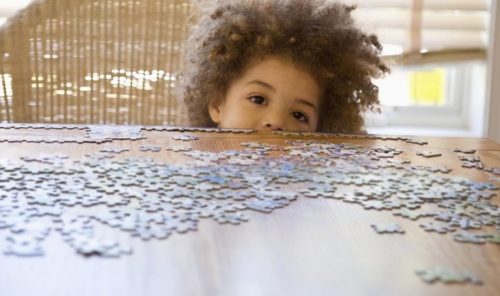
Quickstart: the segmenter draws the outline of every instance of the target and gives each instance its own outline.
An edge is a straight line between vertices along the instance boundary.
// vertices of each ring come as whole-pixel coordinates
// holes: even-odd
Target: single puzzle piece
[[[422,212],[414,211],[407,209],[399,209],[401,210],[394,211],[391,213],[395,216],[399,216],[412,220],[417,220],[422,217],[430,217],[435,215],[434,213],[430,212]]]
[[[45,238],[50,230],[50,228],[46,229],[41,229],[44,227],[40,227],[39,223],[32,223],[30,228],[23,224],[15,224],[19,228],[12,227],[11,232],[6,238],[7,243],[4,250],[4,254],[8,255],[12,255],[24,257],[29,257],[40,256],[44,255],[44,252],[41,243]]]
[[[399,224],[395,223],[380,223],[378,224],[371,224],[371,227],[379,234],[383,234],[387,233],[392,234],[396,233],[403,234],[405,233],[405,231]]]
[[[465,217],[454,217],[449,223],[450,226],[457,227],[464,230],[473,229],[481,229],[482,225],[484,224],[478,221],[478,220]]]
[[[466,232],[462,231],[453,235],[454,240],[460,242],[464,243],[483,244],[492,236],[490,234]]]
[[[145,152],[159,152],[161,151],[161,147],[160,146],[146,145],[140,145],[139,148],[140,151]]]
[[[432,284],[437,282],[441,282],[447,284],[458,284],[469,283],[479,285],[483,283],[476,275],[466,269],[461,271],[450,268],[438,267],[432,267],[434,268],[420,269],[416,270],[415,272],[421,279],[427,283]]]
[[[420,224],[420,227],[424,229],[425,231],[430,232],[436,232],[440,234],[445,234],[450,232],[454,232],[456,229],[452,227],[448,224],[432,222],[425,222]]]
[[[417,150],[416,155],[428,158],[438,157],[442,155],[441,153],[437,152],[430,151],[424,150],[426,151],[418,151]]]
[[[216,214],[215,214],[213,219],[219,223],[222,224],[230,223],[228,224],[238,225],[241,223],[246,222],[248,221],[248,217],[246,217],[243,213],[239,212],[231,213],[224,212],[220,212]]]
[[[200,139],[196,136],[192,135],[177,135],[172,137],[173,140],[182,141],[192,141]]]
[[[459,148],[453,148],[452,151],[458,153],[469,154],[473,154],[477,151],[475,149]]]
[[[484,167],[483,169],[484,171],[492,174],[495,175],[499,176],[500,174],[500,167]]]
[[[107,257],[119,257],[122,255],[131,254],[132,252],[131,248],[121,246],[118,242],[108,239],[99,239],[92,236],[78,235],[72,235],[69,239],[69,244],[75,249],[77,253],[82,255],[86,257],[94,256]]]
[[[478,156],[460,155],[458,157],[461,161],[466,162],[474,163],[478,163],[480,162],[480,158]]]
[[[173,227],[169,227],[165,225],[154,224],[150,223],[138,223],[136,222],[132,225],[122,224],[121,229],[128,228],[132,230],[131,235],[139,237],[143,240],[147,241],[153,239],[165,239],[169,237],[175,229]]]
[[[489,243],[500,244],[500,233],[498,232],[496,233],[490,234],[488,237],[488,241]]]
[[[328,185],[322,185],[324,186],[311,187],[298,191],[304,196],[310,198],[316,198],[321,197],[328,198],[332,196],[336,189],[336,187]]]
[[[287,199],[263,199],[265,200],[257,199],[252,199],[250,200],[245,202],[245,206],[246,205],[248,209],[266,213],[270,213],[274,210],[286,206],[290,203]]]
[[[417,139],[403,138],[403,142],[404,141],[408,143],[420,145],[426,145],[429,143],[426,141],[421,139]]]
[[[192,148],[190,147],[181,146],[175,145],[165,146],[165,150],[170,151],[179,152],[183,152],[192,151]]]
[[[109,140],[136,140],[143,139],[143,134],[140,127],[136,126],[107,126],[93,125],[86,128],[86,138],[94,140],[103,142]]]
[[[481,169],[481,170],[485,168],[481,162],[474,162],[466,161],[462,161],[462,167],[467,168],[472,168]]]
[[[4,254],[7,255],[13,255],[22,257],[26,257],[43,256],[44,254],[43,248],[39,242],[35,240],[19,244],[7,244],[6,248],[4,250]]]
[[[99,152],[106,153],[118,154],[129,151],[131,149],[127,148],[112,146],[108,146],[100,149]]]
[[[444,210],[446,211],[440,211],[435,213],[435,220],[446,222],[448,222],[455,218],[456,218],[456,214],[452,211]]]
[[[178,233],[185,233],[189,231],[197,231],[198,221],[192,221],[190,220],[182,221],[179,219],[167,219],[169,220],[165,220],[165,225]]]
[[[379,210],[384,210],[388,209],[388,206],[381,200],[365,200],[367,201],[362,201],[360,204],[362,205],[364,209],[368,210],[372,209]]]

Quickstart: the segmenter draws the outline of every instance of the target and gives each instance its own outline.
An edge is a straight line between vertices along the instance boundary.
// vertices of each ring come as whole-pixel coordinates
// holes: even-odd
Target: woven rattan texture
[[[176,95],[176,76],[179,71],[192,8],[186,0],[77,0],[47,0],[35,2],[19,13],[0,29],[0,122],[72,123],[109,124],[184,124]]]

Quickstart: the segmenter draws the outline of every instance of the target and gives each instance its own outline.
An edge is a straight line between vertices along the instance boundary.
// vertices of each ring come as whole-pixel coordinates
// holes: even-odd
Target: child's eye
[[[307,117],[304,113],[296,111],[294,112],[292,112],[292,116],[296,119],[305,123],[308,123],[309,121]]]
[[[256,104],[261,105],[266,103],[266,99],[264,97],[256,95],[257,96],[252,96],[248,98],[252,103]]]

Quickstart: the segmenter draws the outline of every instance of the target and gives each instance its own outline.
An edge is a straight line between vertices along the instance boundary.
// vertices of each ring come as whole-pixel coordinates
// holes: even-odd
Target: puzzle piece
[[[431,284],[437,282],[441,282],[447,284],[458,284],[469,283],[477,285],[483,284],[477,276],[471,272],[467,270],[460,271],[451,268],[437,267],[432,267],[434,268],[420,269],[414,272],[424,281]]]
[[[111,146],[107,146],[100,149],[99,152],[105,153],[109,153],[118,154],[129,151],[131,149],[127,148]]]
[[[477,220],[465,217],[454,217],[449,223],[449,225],[454,227],[458,227],[465,230],[472,229],[481,229],[481,228],[483,224]]]
[[[235,225],[239,225],[241,223],[248,221],[248,217],[246,217],[243,213],[239,212],[233,213],[222,212],[218,212],[218,213],[214,215],[214,220],[221,224],[225,224],[227,223]]]
[[[192,135],[177,135],[172,137],[173,140],[182,141],[192,141],[200,139],[196,136]]]
[[[500,167],[486,167],[482,169],[485,171],[491,173],[498,176],[500,175]]]
[[[73,235],[69,238],[69,242],[72,247],[76,250],[76,252],[86,257],[94,256],[107,257],[119,257],[122,255],[131,254],[132,252],[131,248],[121,246],[118,242],[108,239],[100,239],[93,237],[88,237],[84,235],[79,234]]]
[[[448,224],[432,222],[427,222],[420,224],[420,227],[424,229],[425,231],[430,232],[436,232],[441,234],[445,234],[450,232],[454,232],[456,230]]]
[[[197,230],[198,221],[194,221],[190,220],[182,221],[179,219],[169,219],[165,221],[165,225],[173,230],[174,230],[179,233],[185,233],[189,231],[193,231]]]
[[[480,158],[477,156],[471,156],[459,155],[458,157],[461,161],[465,162],[476,163],[480,162]]]
[[[136,236],[141,238],[143,240],[147,241],[153,239],[165,239],[169,237],[176,229],[177,225],[172,225],[171,222],[169,226],[165,225],[161,225],[149,223],[143,223],[145,222],[140,223],[129,221],[135,224],[122,224],[121,227],[123,230],[129,228],[132,232],[131,231],[132,236]]]
[[[157,146],[149,145],[141,145],[140,147],[139,145],[139,150],[143,152],[159,152],[161,151],[161,147]]]
[[[322,186],[312,187],[298,191],[304,196],[310,198],[314,198],[323,197],[328,198],[332,196],[336,189],[336,187],[325,185]]]
[[[165,148],[167,151],[182,152],[192,151],[192,149],[191,147],[187,147],[175,145],[169,145],[171,146],[166,146]]]
[[[459,242],[468,243],[480,244],[484,244],[490,236],[491,235],[481,233],[461,232],[454,234],[454,240]]]
[[[410,143],[420,145],[427,145],[428,143],[427,141],[420,139],[414,139],[406,138],[402,138],[402,140],[408,143]]]
[[[286,199],[263,199],[265,200],[257,199],[251,199],[245,203],[248,209],[266,213],[269,213],[278,208],[281,208],[288,205],[290,202]]]
[[[143,139],[143,135],[140,127],[132,126],[104,126],[95,125],[86,127],[86,137],[90,139],[97,140],[104,140],[104,141],[112,139],[113,140],[136,140]]]
[[[371,227],[379,234],[389,233],[391,234],[396,233],[403,234],[406,232],[405,231],[399,224],[395,223],[383,223],[379,224],[371,224]]]
[[[4,251],[4,255],[13,255],[23,257],[43,256],[44,252],[42,247],[39,241],[33,239],[31,240],[27,240],[23,242],[13,243],[8,243]]]
[[[412,220],[417,220],[422,217],[430,217],[435,215],[434,213],[428,212],[422,212],[414,211],[407,209],[400,209],[400,210],[392,212],[394,216],[399,216]]]
[[[488,235],[488,242],[496,244],[500,244],[500,233],[498,232],[490,235]]]
[[[441,156],[442,154],[438,152],[428,151],[418,151],[417,150],[416,155],[421,156],[428,158],[431,158]]]
[[[477,151],[474,149],[458,148],[453,148],[452,151],[458,153],[471,154],[473,154]]]

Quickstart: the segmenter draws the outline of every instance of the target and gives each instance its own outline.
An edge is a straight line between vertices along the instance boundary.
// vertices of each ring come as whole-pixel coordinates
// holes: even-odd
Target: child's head
[[[350,13],[353,8],[326,0],[255,0],[231,1],[223,0],[208,8],[193,31],[189,41],[185,77],[184,98],[192,124],[196,126],[236,128],[271,129],[338,132],[358,132],[364,123],[359,112],[378,103],[378,90],[370,80],[383,74],[389,70],[378,57],[381,47],[375,36],[366,35],[354,26]]]

